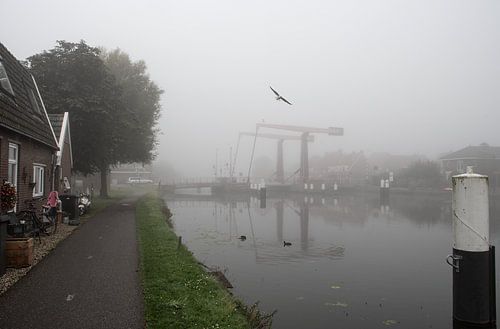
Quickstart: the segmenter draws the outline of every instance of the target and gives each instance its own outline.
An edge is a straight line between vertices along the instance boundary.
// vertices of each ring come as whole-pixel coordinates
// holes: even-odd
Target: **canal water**
[[[272,328],[452,328],[452,273],[444,258],[452,252],[451,195],[425,196],[391,196],[390,205],[381,205],[377,194],[322,197],[300,195],[268,198],[264,210],[257,199],[232,196],[216,199],[207,196],[193,197],[177,197],[165,200],[173,213],[174,229],[198,260],[211,267],[216,267],[223,271],[233,286],[233,293],[249,305],[259,301],[259,308],[267,313],[277,309]],[[490,212],[492,243],[499,246],[500,234],[497,224],[500,211],[492,199]],[[291,243],[285,247],[284,241]]]

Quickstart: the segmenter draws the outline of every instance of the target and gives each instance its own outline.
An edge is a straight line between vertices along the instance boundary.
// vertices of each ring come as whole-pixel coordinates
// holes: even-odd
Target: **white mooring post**
[[[452,202],[453,254],[447,257],[447,263],[453,267],[453,317],[455,322],[460,323],[479,325],[489,327],[496,323],[495,280],[495,248],[490,245],[489,222],[488,176],[473,173],[472,168],[468,166],[466,174],[452,176],[453,194]]]
[[[267,194],[265,182],[261,182],[263,183],[259,184],[259,190],[260,208],[264,209],[265,207],[266,209],[266,202]]]
[[[389,180],[385,180],[383,178],[380,182],[380,201],[381,205],[385,205],[388,204],[389,200]]]

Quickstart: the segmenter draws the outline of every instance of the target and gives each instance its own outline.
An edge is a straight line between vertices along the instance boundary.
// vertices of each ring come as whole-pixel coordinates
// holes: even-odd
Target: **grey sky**
[[[319,127],[338,126],[345,128],[345,137],[318,136],[311,150],[311,155],[339,149],[346,151],[385,151],[408,154],[419,153],[434,157],[439,153],[485,142],[499,146],[500,96],[500,1],[440,0],[293,1],[41,1],[1,0],[0,40],[19,60],[54,46],[57,39],[76,41],[83,39],[91,45],[122,49],[136,59],[145,59],[151,76],[164,90],[159,156],[186,174],[203,176],[210,175],[217,147],[221,155],[227,155],[229,146],[236,144],[238,131],[253,131],[257,121]],[[263,142],[258,145],[258,153],[274,157],[274,142]],[[274,100],[270,84],[293,103],[292,107]],[[241,164],[250,152],[251,142],[243,143]],[[298,153],[298,148],[288,148],[289,154]],[[244,172],[247,164],[238,169]]]

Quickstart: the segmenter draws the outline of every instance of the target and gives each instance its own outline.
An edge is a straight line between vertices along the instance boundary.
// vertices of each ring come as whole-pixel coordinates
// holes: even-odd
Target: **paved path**
[[[139,279],[134,200],[124,200],[120,203],[112,206],[90,219],[64,241],[15,285],[0,297],[0,329],[43,328],[144,328],[142,292]]]

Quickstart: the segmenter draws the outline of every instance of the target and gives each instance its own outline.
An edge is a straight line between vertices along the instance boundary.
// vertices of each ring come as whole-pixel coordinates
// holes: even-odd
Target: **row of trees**
[[[397,177],[395,181],[397,186],[412,188],[438,188],[447,186],[447,182],[441,171],[439,164],[434,161],[424,160],[420,160],[412,163],[406,168],[401,169],[396,175]]]
[[[107,175],[110,167],[120,162],[139,162],[148,163],[154,159],[158,132],[157,123],[160,116],[160,97],[163,92],[148,76],[146,64],[142,61],[133,62],[128,55],[119,49],[108,51],[87,45],[84,41],[77,43],[58,41],[54,48],[32,56],[27,59],[27,65],[37,81],[48,112],[53,113],[69,112],[73,150],[74,170],[85,175],[101,172],[101,196],[107,196]]]

